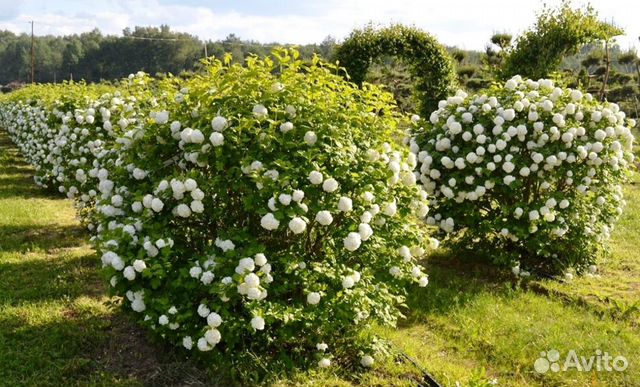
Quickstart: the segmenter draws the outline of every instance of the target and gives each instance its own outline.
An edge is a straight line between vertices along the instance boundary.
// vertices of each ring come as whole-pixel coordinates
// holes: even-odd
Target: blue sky
[[[542,8],[542,1],[502,0],[483,1],[473,0],[428,1],[424,0],[333,0],[314,1],[294,0],[271,1],[263,0],[213,0],[111,0],[93,1],[71,0],[56,1],[14,0],[0,0],[0,29],[8,29],[15,32],[29,32],[28,20],[35,20],[35,34],[67,34],[88,31],[96,27],[108,34],[118,34],[127,27],[167,24],[175,30],[188,32],[206,39],[222,39],[232,32],[243,38],[261,41],[301,44],[321,41],[329,34],[341,40],[353,29],[371,22],[385,25],[394,22],[413,24],[435,35],[442,43],[468,49],[482,50],[493,32],[508,32],[516,35],[533,24],[536,12]],[[617,40],[623,48],[639,47],[640,23],[640,0],[590,0],[603,19],[612,20],[627,31],[627,35]],[[575,7],[586,4],[586,0],[573,0]],[[548,4],[557,5],[560,0],[547,0]]]

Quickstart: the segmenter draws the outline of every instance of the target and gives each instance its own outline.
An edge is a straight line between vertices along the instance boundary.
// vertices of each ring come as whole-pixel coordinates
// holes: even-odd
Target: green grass
[[[205,385],[210,378],[190,363],[168,355],[158,355],[168,351],[157,344],[150,343],[142,332],[130,323],[125,316],[109,307],[111,299],[105,295],[105,288],[99,274],[99,259],[87,244],[88,236],[79,225],[71,202],[46,193],[33,184],[32,171],[18,156],[4,132],[0,132],[0,386],[131,386],[154,385]]]
[[[400,354],[406,354],[445,386],[485,386],[495,378],[500,386],[636,386],[640,380],[640,178],[636,173],[633,183],[626,186],[628,206],[613,235],[610,256],[600,264],[598,278],[577,278],[570,282],[543,280],[519,283],[507,274],[480,263],[468,263],[444,253],[432,256],[425,262],[432,283],[425,289],[413,289],[409,301],[412,310],[397,329],[377,328],[376,333],[390,341],[394,355],[378,363],[370,372],[350,374],[337,368],[321,371],[312,370],[285,376],[276,375],[264,384],[279,386],[416,386],[423,373]],[[110,306],[115,300],[107,296],[99,272],[99,260],[86,242],[88,236],[78,225],[71,202],[44,192],[32,183],[32,170],[20,159],[4,133],[0,131],[0,386],[199,386],[225,384],[225,375],[208,370],[152,341],[120,312]],[[540,352],[557,349],[563,357],[572,348],[581,356],[589,357],[599,350],[628,358],[629,366],[625,372],[565,372],[537,374],[532,367]]]

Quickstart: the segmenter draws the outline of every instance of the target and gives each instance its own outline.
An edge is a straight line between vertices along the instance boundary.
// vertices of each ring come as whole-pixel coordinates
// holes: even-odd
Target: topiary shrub
[[[363,340],[363,330],[375,322],[393,326],[401,315],[408,283],[424,286],[429,282],[416,260],[433,243],[416,219],[427,215],[426,193],[416,184],[415,155],[388,142],[409,125],[395,110],[392,96],[370,85],[359,88],[334,74],[337,68],[315,60],[303,65],[295,51],[276,51],[273,59],[248,58],[246,65],[228,65],[214,60],[206,64],[207,75],[196,75],[175,92],[174,102],[151,110],[145,125],[133,128],[115,142],[118,156],[100,177],[99,223],[95,240],[114,292],[123,296],[125,305],[137,312],[141,322],[169,342],[217,361],[237,361],[255,364],[255,356],[272,361],[279,359],[290,365],[316,364],[326,368],[334,357],[364,357],[363,365],[370,365],[371,343]]]
[[[420,180],[432,198],[433,214],[427,220],[449,235],[445,243],[457,249],[469,249],[485,253],[493,262],[503,265],[521,263],[523,267],[543,272],[558,272],[570,267],[580,270],[594,263],[624,206],[621,184],[633,159],[632,150],[633,137],[625,123],[625,114],[613,103],[600,104],[577,90],[555,87],[550,80],[530,81],[516,76],[501,86],[491,87],[485,94],[469,96],[463,91],[439,103],[439,107],[428,119],[416,122],[411,148],[418,158]],[[627,121],[632,127],[636,122]]]
[[[335,58],[346,70],[350,80],[357,84],[362,85],[370,65],[385,56],[392,55],[399,58],[408,65],[414,78],[414,94],[420,113],[427,116],[436,108],[438,101],[445,98],[456,87],[456,75],[451,57],[443,46],[433,37],[427,33],[417,28],[400,25],[377,29],[370,25],[362,29],[355,29],[335,51]]]

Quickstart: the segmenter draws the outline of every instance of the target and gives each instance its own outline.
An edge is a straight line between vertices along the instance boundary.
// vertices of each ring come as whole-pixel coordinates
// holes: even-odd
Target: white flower
[[[223,321],[221,317],[218,313],[212,312],[207,317],[207,323],[210,327],[215,328],[216,328],[221,325]]]
[[[281,123],[280,128],[279,128],[282,133],[286,133],[292,130],[293,130],[294,126],[293,123],[289,122],[286,122],[282,124]]]
[[[192,278],[199,278],[202,273],[202,268],[199,267],[199,266],[195,266],[190,268],[189,273]]]
[[[337,190],[338,186],[338,182],[334,179],[332,178],[328,178],[330,179],[326,179],[323,183],[323,190],[329,193],[331,193]]]
[[[416,183],[416,177],[414,173],[410,171],[402,171],[401,176],[401,180],[404,185],[409,187],[415,185]]]
[[[514,164],[508,161],[502,165],[503,170],[508,173],[510,173],[514,170],[515,166]]]
[[[261,253],[259,253],[254,256],[254,260],[255,264],[259,266],[263,266],[267,263],[267,259],[265,255]]]
[[[361,215],[360,219],[362,223],[370,223],[373,217],[373,215],[370,211],[366,211]]]
[[[366,241],[367,240],[373,235],[373,231],[370,225],[366,223],[362,223],[359,225],[358,232],[362,241]]]
[[[570,94],[571,99],[574,101],[580,101],[583,97],[583,93],[578,90],[572,90]]]
[[[223,145],[224,141],[224,136],[222,133],[218,132],[212,132],[212,133],[209,138],[210,141],[213,146],[216,147]]]
[[[138,201],[132,203],[131,207],[132,211],[136,213],[140,213],[142,211],[143,207],[142,203]]]
[[[419,282],[418,283],[420,287],[426,287],[428,285],[429,281],[428,277],[426,276],[422,276],[419,280]]]
[[[169,320],[167,316],[163,314],[163,315],[160,316],[158,320],[158,323],[163,326],[169,323]]]
[[[317,171],[311,171],[308,178],[311,183],[315,185],[321,184],[323,181],[323,174]]]
[[[123,271],[123,275],[127,280],[131,281],[135,279],[136,275],[136,273],[133,267],[131,266],[126,266]]]
[[[210,310],[206,305],[200,304],[198,307],[197,311],[198,315],[204,318],[208,317],[209,313],[210,315]]]
[[[409,261],[412,257],[410,250],[408,247],[403,245],[397,250],[399,255],[406,261]]]
[[[351,276],[347,276],[343,278],[342,283],[343,288],[346,289],[352,288],[355,284],[354,278]]]
[[[248,273],[244,278],[244,283],[245,283],[250,287],[255,287],[259,286],[260,282],[260,280],[258,276],[254,273]]]
[[[389,269],[389,272],[393,277],[398,278],[400,277],[402,273],[399,267],[395,266],[394,266]]]
[[[397,207],[395,202],[390,202],[385,205],[382,210],[383,214],[384,214],[391,217],[395,215],[397,211]]]
[[[207,341],[206,338],[202,337],[200,338],[199,338],[197,342],[197,346],[200,351],[210,351],[213,347],[210,346]]]
[[[185,336],[182,341],[182,345],[188,350],[191,350],[193,346],[193,341],[191,337],[189,336]]]
[[[197,188],[192,191],[191,192],[191,197],[195,200],[202,201],[205,195],[203,191],[198,188]]]
[[[176,208],[176,214],[181,217],[186,218],[190,216],[191,215],[191,211],[190,207],[185,204],[179,204]]]
[[[258,118],[259,119],[263,118],[267,116],[268,112],[267,108],[264,105],[260,104],[256,104],[253,108],[252,112],[253,112],[254,117]]]
[[[295,217],[289,221],[289,229],[295,234],[299,234],[303,232],[306,228],[306,222],[302,219],[298,217]]]
[[[158,198],[153,198],[151,202],[151,206],[152,210],[156,212],[160,212],[163,208],[164,207],[164,203]]]
[[[286,206],[287,206],[291,203],[292,197],[291,195],[282,193],[284,194],[282,194],[279,195],[278,200],[280,203]]]
[[[360,247],[361,243],[361,237],[359,233],[354,232],[350,232],[347,237],[343,239],[344,246],[347,250],[351,251],[355,251],[356,250]]]
[[[304,140],[307,145],[312,146],[316,143],[318,138],[315,132],[311,131],[307,131],[304,136]]]
[[[140,272],[144,271],[146,268],[146,264],[143,260],[137,259],[133,261],[133,267],[135,271]]]
[[[190,209],[195,213],[200,213],[204,212],[204,207],[202,202],[198,200],[193,200],[190,205]]]
[[[305,194],[304,191],[300,190],[294,190],[292,194],[292,200],[296,202],[301,202],[303,199]]]
[[[177,133],[181,128],[181,123],[177,121],[173,121],[170,126],[170,129],[172,133]]]
[[[285,87],[282,83],[278,82],[276,82],[272,84],[270,89],[271,93],[277,93],[283,91]]]
[[[532,221],[538,220],[540,217],[540,215],[538,211],[537,210],[533,210],[529,212],[529,220]]]
[[[190,142],[192,143],[199,144],[203,142],[204,142],[204,135],[200,130],[196,129],[193,129],[190,136]]]
[[[343,212],[347,212],[351,211],[353,207],[352,205],[352,201],[350,198],[342,196],[343,197],[340,197],[338,205],[338,209]]]
[[[221,340],[221,336],[220,332],[216,329],[210,329],[205,332],[204,337],[208,344],[212,346],[214,346],[220,342]]]
[[[159,112],[153,112],[150,114],[155,123],[160,124],[164,124],[168,122],[169,117],[169,113],[166,111],[163,111]]]
[[[325,210],[322,210],[317,213],[315,218],[317,222],[324,226],[330,225],[332,223],[333,219],[333,218],[330,212]]]
[[[124,266],[124,261],[116,254],[112,252],[106,252],[102,257],[102,261],[105,266],[110,264],[114,269],[119,270],[117,271],[123,270]]]
[[[320,351],[324,352],[325,351],[328,349],[328,345],[327,344],[323,342],[324,343],[318,343],[316,346],[317,350]]]
[[[374,364],[374,360],[372,356],[369,355],[365,355],[361,357],[360,364],[365,367],[370,367]]]
[[[147,174],[145,171],[139,168],[135,168],[133,171],[133,177],[137,180],[141,180],[145,178]]]
[[[120,207],[122,205],[123,199],[121,195],[115,195],[111,197],[111,201],[112,205],[116,207]]]
[[[311,305],[317,305],[320,301],[321,297],[320,293],[316,292],[312,292],[307,295],[307,303],[309,303]]]
[[[331,363],[330,359],[326,358],[322,358],[322,359],[318,361],[318,366],[321,368],[326,368],[330,366],[331,364]]]
[[[512,121],[515,117],[515,110],[513,109],[505,109],[503,113],[503,118],[507,121]]]
[[[262,217],[261,220],[261,226],[266,229],[269,230],[273,230],[277,229],[279,225],[279,221],[274,217],[273,213],[268,213]]]
[[[211,122],[212,129],[217,132],[222,132],[227,126],[227,119],[221,116],[216,116]]]
[[[215,276],[211,271],[207,271],[203,273],[200,279],[201,281],[204,285],[208,285],[212,283]]]
[[[265,322],[263,318],[259,316],[255,316],[257,317],[252,318],[251,323],[252,328],[256,329],[257,330],[263,330],[265,325]]]

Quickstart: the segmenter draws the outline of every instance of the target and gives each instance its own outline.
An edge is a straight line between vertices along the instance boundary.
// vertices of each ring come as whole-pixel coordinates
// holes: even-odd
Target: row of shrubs
[[[487,250],[492,260],[504,266],[559,272],[570,267],[581,271],[593,264],[624,204],[620,187],[632,159],[629,123],[615,104],[600,104],[576,90],[560,89],[545,79],[537,82],[515,78],[473,97],[461,92],[442,101],[430,117],[400,115],[391,95],[372,85],[355,86],[338,75],[340,69],[316,59],[304,64],[294,50],[276,50],[270,58],[250,58],[242,65],[210,59],[202,73],[187,80],[169,77],[155,80],[140,72],[114,85],[35,85],[0,99],[0,123],[36,170],[36,183],[72,197],[98,251],[111,289],[145,326],[168,342],[216,362],[284,359],[297,366],[329,367],[335,358],[370,367],[380,347],[366,334],[372,324],[394,325],[402,316],[407,292],[429,284],[419,260],[440,243],[430,235],[437,231],[448,246]]]

